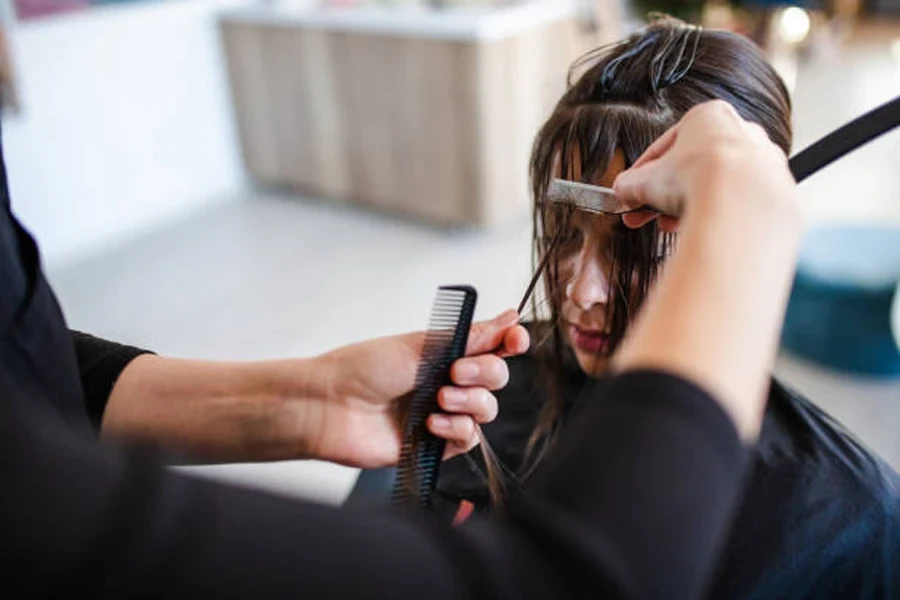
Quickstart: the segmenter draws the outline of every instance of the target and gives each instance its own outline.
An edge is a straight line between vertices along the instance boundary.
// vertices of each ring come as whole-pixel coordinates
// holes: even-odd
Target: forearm
[[[783,199],[752,198],[742,201],[721,201],[713,196],[729,198],[728,178],[723,178],[723,184],[696,191],[712,198],[693,203],[694,212],[686,216],[677,251],[650,297],[617,361],[618,368],[659,368],[678,374],[702,385],[720,399],[732,415],[745,439],[752,439],[759,428],[766,388],[777,346],[785,305],[790,288],[801,229],[800,216],[794,204]]]
[[[101,435],[105,437],[152,444],[199,459],[218,462],[239,461],[258,461],[310,457],[322,414],[321,407],[328,390],[321,382],[328,378],[319,359],[301,359],[244,363],[215,362],[173,359],[147,355],[136,358],[123,371],[112,391],[103,417]]]
[[[119,374],[103,415],[102,434],[161,446],[200,459],[218,461],[255,461],[314,458],[368,469],[396,464],[403,443],[398,400],[411,393],[425,335],[420,332],[366,341],[339,348],[313,358],[249,363],[221,363],[149,357],[136,358]],[[488,422],[496,413],[496,400],[488,390],[504,386],[507,375],[506,366],[498,356],[480,354],[456,362],[476,368],[474,373],[456,375],[453,383],[464,388],[451,403],[444,390],[438,395],[448,403],[443,424],[429,418],[429,431],[448,441],[448,455],[468,451],[475,442],[475,422]],[[500,348],[519,354],[527,348],[527,333],[516,324],[518,316],[512,311],[494,320],[473,325],[468,351],[479,354]]]
[[[532,492],[514,499],[500,523],[472,522],[454,529],[396,510],[341,511],[236,489],[159,470],[145,456],[101,449],[42,412],[30,398],[21,399],[5,383],[0,368],[0,457],[15,457],[5,462],[0,553],[8,557],[8,587],[24,587],[39,596],[56,596],[76,590],[95,590],[101,575],[106,597],[125,597],[139,589],[144,596],[180,597],[253,596],[263,589],[268,597],[360,597],[373,589],[390,590],[395,598],[482,598],[581,597],[586,589],[601,597],[695,598],[713,562],[712,543],[720,532],[742,469],[742,450],[726,418],[702,392],[680,392],[658,377],[620,381],[613,402],[592,402],[573,433],[560,440],[558,457]],[[84,565],[100,565],[100,575]]]

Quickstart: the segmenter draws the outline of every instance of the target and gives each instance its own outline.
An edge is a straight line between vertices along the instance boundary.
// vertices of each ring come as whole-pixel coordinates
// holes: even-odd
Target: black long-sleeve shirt
[[[114,386],[125,367],[136,357],[149,352],[147,350],[106,340],[77,330],[71,330],[72,338],[74,344],[79,374],[83,392],[85,407],[91,424],[99,431],[105,409]]]
[[[0,495],[0,584],[7,595],[48,597],[352,597],[431,598],[696,597],[706,581],[737,496],[746,454],[728,417],[708,395],[691,383],[657,372],[632,373],[595,384],[607,401],[590,404],[536,478],[528,495],[510,497],[505,518],[498,522],[472,522],[453,530],[426,516],[391,510],[342,510],[299,502],[194,479],[162,469],[150,453],[100,446],[92,430],[72,338],[40,269],[37,247],[10,212],[4,171],[0,170]]]

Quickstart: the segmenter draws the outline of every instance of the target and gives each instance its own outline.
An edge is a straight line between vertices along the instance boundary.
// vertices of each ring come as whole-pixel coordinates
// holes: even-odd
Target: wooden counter
[[[429,222],[453,225],[493,225],[527,214],[530,202],[527,181],[528,156],[535,133],[563,91],[567,67],[587,46],[575,1],[553,0],[505,9],[451,9],[443,11],[401,9],[299,10],[259,7],[226,13],[220,20],[243,155],[248,171],[261,182],[290,186],[304,192],[405,213]]]

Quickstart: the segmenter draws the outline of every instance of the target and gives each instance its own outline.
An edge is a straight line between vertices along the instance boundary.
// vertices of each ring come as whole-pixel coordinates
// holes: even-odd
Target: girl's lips
[[[603,353],[607,351],[609,344],[609,334],[599,330],[595,330],[583,329],[571,324],[569,326],[571,339],[574,346],[585,352],[594,353]]]

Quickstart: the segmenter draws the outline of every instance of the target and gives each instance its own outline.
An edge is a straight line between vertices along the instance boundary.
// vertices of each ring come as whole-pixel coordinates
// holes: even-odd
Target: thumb
[[[482,354],[496,350],[503,344],[506,332],[519,322],[519,315],[515,310],[511,309],[500,314],[492,320],[479,322],[472,325],[469,336],[465,355]]]
[[[626,170],[619,174],[613,185],[617,196],[625,205],[633,208],[650,207],[668,215],[678,215],[679,209],[677,183],[671,175],[671,170],[667,161],[664,157],[657,160]]]

